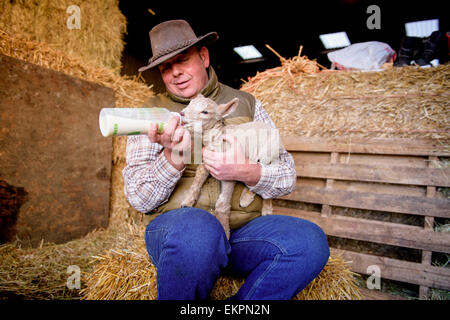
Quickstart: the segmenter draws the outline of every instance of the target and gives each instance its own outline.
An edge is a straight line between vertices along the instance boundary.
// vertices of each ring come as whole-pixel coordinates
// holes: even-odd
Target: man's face
[[[186,98],[194,98],[205,87],[208,81],[208,74],[206,68],[209,67],[209,54],[206,46],[199,49],[192,47],[159,65],[159,69],[161,73],[163,81],[170,92],[178,96]]]

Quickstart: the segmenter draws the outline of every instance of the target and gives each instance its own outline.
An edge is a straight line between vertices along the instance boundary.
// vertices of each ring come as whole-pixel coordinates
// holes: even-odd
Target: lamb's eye
[[[208,114],[208,112],[206,111],[201,111],[202,114]]]

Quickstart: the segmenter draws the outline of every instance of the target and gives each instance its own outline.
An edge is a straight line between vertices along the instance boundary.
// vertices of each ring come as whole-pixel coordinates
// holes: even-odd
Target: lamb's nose
[[[184,112],[181,111],[180,114],[183,118],[184,116]]]

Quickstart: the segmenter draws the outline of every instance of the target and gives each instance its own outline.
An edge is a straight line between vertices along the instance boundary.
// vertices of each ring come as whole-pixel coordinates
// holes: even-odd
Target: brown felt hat
[[[197,37],[189,24],[184,20],[171,20],[159,24],[152,28],[152,29],[149,33],[151,47],[153,55],[149,60],[148,65],[139,68],[138,71],[141,72],[154,67],[171,58],[194,45],[207,45],[215,42],[218,38],[218,34],[215,32],[211,32],[201,37]]]

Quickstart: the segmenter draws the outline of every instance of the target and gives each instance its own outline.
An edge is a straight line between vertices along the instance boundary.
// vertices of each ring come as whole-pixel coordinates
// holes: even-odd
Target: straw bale
[[[79,265],[82,275],[91,270],[91,257],[101,254],[106,250],[123,247],[129,247],[127,240],[131,237],[142,237],[142,232],[133,231],[139,223],[142,216],[128,204],[123,192],[123,183],[121,171],[125,165],[125,159],[126,137],[113,137],[112,175],[109,224],[107,230],[97,230],[81,239],[74,240],[63,244],[42,243],[39,248],[22,248],[19,240],[0,246],[0,297],[17,296],[28,299],[79,299],[79,290],[67,290],[66,281],[68,276],[66,268],[70,265]],[[141,107],[143,102],[154,94],[149,86],[145,84],[141,78],[121,76],[117,75],[112,69],[95,65],[94,62],[71,56],[43,42],[38,42],[21,39],[0,29],[0,53],[31,63],[112,88],[115,93],[115,107]]]
[[[145,246],[141,243],[137,243],[129,249],[111,250],[103,255],[95,257],[94,271],[87,276],[86,287],[81,291],[82,299],[91,300],[156,300],[157,292],[156,277],[158,272],[151,262],[146,251]],[[355,274],[351,272],[346,262],[339,256],[332,256],[320,274],[303,290],[295,296],[294,300],[339,300],[362,299],[358,288]],[[234,295],[244,283],[244,279],[227,276],[221,276],[217,281],[210,295],[211,300],[224,300]]]
[[[71,0],[45,0],[35,1],[18,0],[14,1],[0,1],[0,28],[15,36],[29,41],[44,42],[51,45],[55,48],[72,56],[77,57],[84,61],[89,61],[96,65],[114,69],[116,73],[120,72],[122,51],[124,47],[123,36],[126,32],[126,19],[119,9],[117,0],[81,0],[75,2]],[[67,22],[73,12],[67,12],[68,6],[77,5],[80,9],[80,29],[68,29]]]
[[[73,57],[42,42],[27,41],[13,36],[0,29],[0,53],[19,59],[74,76],[82,79],[100,84],[113,89],[115,93],[115,106],[120,108],[127,107],[133,108],[142,106],[145,101],[154,94],[150,87],[145,84],[142,78],[117,75],[114,71],[108,68],[96,66],[92,62],[86,61]],[[123,180],[121,172],[125,165],[126,137],[113,137],[113,155],[112,184],[110,207],[110,224],[119,225],[131,218],[134,222],[143,218],[137,211],[130,207],[123,193]]]
[[[122,228],[112,228],[95,230],[82,238],[62,244],[43,243],[37,248],[22,248],[19,241],[11,242],[0,246],[0,299],[11,297],[25,299],[79,299],[79,290],[70,290],[66,284],[69,276],[67,272],[69,266],[74,265],[79,266],[81,273],[81,283],[83,287],[85,274],[91,271],[92,256],[102,253],[106,250],[121,247],[126,247],[130,245],[130,236],[122,236],[127,233],[131,234],[127,229],[133,228],[125,224]]]
[[[442,65],[435,68],[425,68],[412,67],[392,68],[377,72],[368,72],[321,70],[321,66],[305,57],[300,57],[300,51],[299,56],[289,59],[280,58],[282,66],[258,73],[242,85],[242,90],[252,93],[260,100],[283,135],[315,136],[324,137],[344,137],[425,138],[438,139],[447,144],[449,139],[450,99],[450,64]],[[308,68],[295,68],[296,65],[308,65]]]
[[[450,133],[449,121],[450,117],[450,63],[431,68],[422,68],[411,66],[398,68],[386,64],[383,71],[369,72],[327,70],[313,61],[301,56],[301,49],[298,56],[287,60],[269,48],[280,58],[281,66],[258,73],[243,84],[241,89],[255,95],[263,104],[282,135],[329,138],[346,138],[351,144],[352,138],[396,138],[437,140],[443,151],[449,151]],[[420,262],[423,253],[419,250],[328,236],[330,246],[343,249],[403,260]],[[333,214],[420,226],[424,225],[424,216],[418,216],[349,208],[333,207]],[[309,204],[293,201],[276,200],[279,206],[311,211],[321,211],[322,206],[318,204]],[[437,193],[445,197],[447,188],[437,188]],[[435,161],[440,168],[447,160],[443,158]],[[295,68],[295,65],[303,66],[308,64],[308,69]]]

